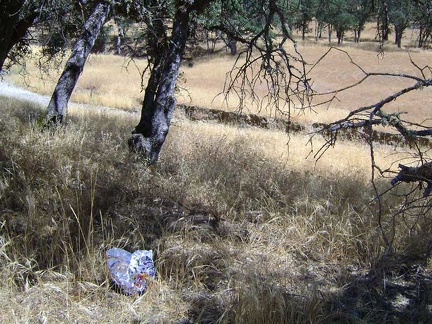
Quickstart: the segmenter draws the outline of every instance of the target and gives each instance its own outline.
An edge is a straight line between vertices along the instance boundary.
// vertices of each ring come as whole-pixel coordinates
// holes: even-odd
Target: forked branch
[[[343,52],[348,58],[351,64],[358,68],[364,75],[361,79],[340,89],[314,94],[315,97],[332,95],[330,102],[337,99],[337,95],[349,90],[352,91],[366,80],[375,77],[401,78],[414,81],[415,83],[409,86],[405,87],[382,99],[373,104],[356,108],[348,113],[346,117],[321,127],[317,132],[324,134],[332,139],[324,145],[334,145],[339,131],[345,129],[355,129],[378,125],[390,127],[403,136],[408,143],[412,142],[417,137],[432,136],[432,129],[429,125],[419,124],[403,118],[404,115],[409,117],[408,113],[388,113],[383,109],[386,105],[411,92],[432,86],[432,79],[430,75],[431,70],[430,66],[420,67],[411,60],[412,64],[420,73],[421,77],[415,75],[402,73],[374,72],[368,72],[352,60],[348,53],[339,49],[329,49],[318,61],[311,69],[308,73],[313,69],[329,54],[331,50],[335,50]],[[314,105],[314,107],[325,104],[329,104],[328,100]],[[426,71],[429,71],[429,78],[427,75]]]
[[[273,111],[289,116],[292,107],[302,107],[310,105],[310,98],[312,91],[306,73],[306,63],[302,56],[297,49],[297,45],[291,36],[286,24],[282,9],[275,0],[269,0],[265,9],[266,13],[265,22],[261,30],[256,33],[251,39],[238,35],[227,28],[219,27],[232,38],[245,45],[244,51],[239,52],[235,65],[227,75],[223,92],[224,97],[227,102],[232,94],[236,97],[239,111],[243,109],[248,99],[254,104],[258,104],[260,109],[270,107]],[[275,35],[275,25],[279,26],[279,35]],[[292,47],[288,52],[286,43],[290,43]]]
[[[414,220],[424,217],[425,213],[430,211],[432,207],[431,201],[429,198],[432,191],[432,162],[427,151],[431,145],[427,143],[427,147],[420,146],[420,138],[432,136],[432,127],[428,119],[418,122],[413,121],[409,112],[392,112],[386,111],[390,103],[410,93],[432,86],[432,69],[428,66],[420,67],[410,58],[415,74],[379,72],[369,72],[353,61],[348,53],[339,49],[331,49],[310,69],[308,74],[332,51],[336,50],[344,53],[348,59],[362,75],[358,81],[335,90],[314,94],[315,99],[332,97],[328,99],[324,99],[313,106],[328,105],[338,98],[341,93],[348,91],[355,91],[358,86],[367,80],[376,77],[385,77],[390,83],[394,79],[412,81],[411,85],[406,85],[372,104],[352,109],[345,117],[327,125],[322,125],[313,135],[320,134],[324,136],[325,141],[314,156],[318,160],[330,147],[334,146],[340,133],[353,132],[358,132],[369,146],[371,165],[371,182],[376,196],[373,201],[377,203],[377,222],[386,246],[391,248],[393,240],[395,236],[394,229],[395,220],[397,216],[408,217]],[[402,198],[403,202],[399,207],[395,206],[390,216],[390,220],[387,224],[385,218],[386,211],[383,194],[376,182],[376,174],[378,170],[381,175],[390,170],[382,171],[375,159],[375,153],[374,142],[378,133],[376,126],[383,126],[388,127],[401,136],[410,147],[416,149],[412,154],[413,159],[419,161],[417,166],[407,166],[399,163],[399,172],[391,181],[392,187],[384,191],[387,196],[389,192],[396,192],[396,199]],[[392,189],[399,183],[411,183],[418,182],[417,186],[408,191],[401,194]],[[426,183],[422,196],[418,196],[418,189],[423,188]]]

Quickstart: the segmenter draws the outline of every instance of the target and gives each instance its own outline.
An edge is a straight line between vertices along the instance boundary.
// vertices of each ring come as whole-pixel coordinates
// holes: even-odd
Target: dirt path
[[[46,95],[42,95],[19,87],[12,84],[4,80],[0,79],[0,96],[4,96],[17,99],[27,101],[44,107],[48,106],[51,97]],[[104,106],[100,106],[82,103],[70,102],[70,106],[87,109],[93,109],[102,112],[107,112],[121,114],[131,115],[136,113]]]
[[[9,83],[4,80],[0,80],[0,95],[22,100],[28,101],[39,105],[46,106],[48,105],[50,98],[49,96],[41,95],[21,88],[13,85]]]

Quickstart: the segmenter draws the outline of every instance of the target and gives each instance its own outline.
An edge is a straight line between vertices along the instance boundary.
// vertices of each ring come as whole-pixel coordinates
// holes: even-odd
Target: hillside
[[[404,183],[381,197],[383,209],[378,212],[372,180],[369,147],[362,141],[342,140],[318,161],[312,157],[325,141],[315,136],[311,145],[308,129],[288,136],[284,130],[217,122],[200,118],[192,120],[182,108],[177,111],[159,165],[149,168],[135,155],[129,152],[126,143],[131,130],[137,121],[141,97],[138,69],[125,69],[122,58],[109,55],[96,55],[91,58],[74,96],[68,125],[47,131],[41,122],[46,102],[31,103],[2,96],[0,102],[0,245],[1,272],[0,297],[5,309],[0,315],[1,322],[176,323],[249,323],[430,322],[432,318],[430,242],[431,217],[427,199],[422,214],[398,214],[407,193],[417,189]],[[105,251],[113,246],[129,250],[154,249],[156,276],[143,296],[126,296],[111,286],[106,266]],[[233,59],[221,55],[199,59],[192,67],[185,66],[182,78],[190,96],[179,97],[182,104],[222,109],[217,102],[211,101],[223,85],[223,77]],[[375,90],[392,91],[392,85],[379,81],[352,94],[327,110],[294,114],[292,120],[306,127],[313,122],[328,122],[376,95]],[[378,144],[375,148],[375,163],[388,171],[373,181],[379,193],[387,193],[397,162],[412,159],[412,150],[407,147]],[[378,60],[376,52],[355,48],[349,54],[370,69],[394,67],[398,72],[408,69],[406,52],[390,52]],[[316,87],[340,86],[359,76],[341,65],[341,56],[334,55],[318,71]],[[18,68],[5,78],[47,96],[57,75],[54,70],[39,79],[30,60],[26,77],[21,79]],[[420,96],[396,101],[394,109],[407,109],[417,120],[424,119],[430,100],[430,89],[425,89]],[[305,55],[312,60],[326,48],[304,44]],[[430,52],[420,51],[411,54],[418,62],[428,62]],[[271,111],[258,111],[251,107],[244,112],[267,117],[276,115]],[[392,253],[386,249],[382,232],[392,238]]]

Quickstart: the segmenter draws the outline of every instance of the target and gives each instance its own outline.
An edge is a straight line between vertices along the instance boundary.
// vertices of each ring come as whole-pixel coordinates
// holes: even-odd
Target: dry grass
[[[141,73],[145,66],[145,60],[127,61],[122,57],[111,55],[92,55],[87,62],[83,73],[79,80],[71,99],[72,101],[110,107],[125,110],[134,110],[140,108],[140,103],[142,99],[141,90]],[[47,95],[51,95],[61,72],[62,64],[55,70],[56,62],[48,63],[43,64],[47,72],[41,73],[39,69],[40,55],[37,48],[35,48],[33,57],[26,62],[25,70],[21,67],[13,67],[10,80],[17,84],[39,93]]]
[[[385,52],[380,53],[373,38],[373,29],[370,25],[364,33],[364,42],[355,45],[348,39],[340,49],[347,51],[347,54],[336,50],[331,52],[318,67],[310,73],[314,89],[321,92],[339,89],[358,81],[363,77],[363,73],[351,63],[348,55],[367,72],[387,72],[419,75],[419,71],[411,62],[407,51],[397,50],[391,43],[385,44]],[[72,97],[74,101],[135,111],[140,110],[143,94],[141,90],[141,72],[145,69],[146,61],[139,59],[132,61],[113,55],[91,55]],[[229,110],[236,109],[236,100],[232,100],[225,105],[221,93],[227,73],[233,66],[235,59],[227,55],[216,54],[200,57],[195,60],[193,67],[189,67],[185,64],[181,71],[178,98],[179,103]],[[338,99],[329,107],[324,106],[313,111],[295,110],[291,113],[293,120],[308,124],[312,122],[330,122],[343,117],[350,111],[364,105],[376,102],[411,82],[400,78],[375,77],[365,82],[354,90],[338,94]],[[61,70],[54,70],[44,66],[49,73],[40,73],[38,66],[39,59],[36,48],[34,57],[26,62],[26,71],[16,67],[9,79],[18,84],[40,93],[51,94]],[[432,89],[428,88],[402,97],[388,106],[391,111],[408,111],[413,122],[423,122],[432,96]],[[307,62],[313,65],[328,49],[328,42],[324,39],[318,42],[307,40],[299,43],[299,49]],[[412,60],[420,67],[430,64],[432,53],[414,48],[409,50]],[[251,105],[245,108],[248,112],[271,116],[276,114],[271,108],[260,110],[255,106]],[[315,103],[324,99],[320,97],[316,97]],[[413,40],[416,36],[410,35],[408,39]],[[25,77],[20,76],[24,73]]]
[[[368,147],[359,142],[342,141],[317,162],[312,158],[322,144],[322,139],[315,138],[311,147],[306,134],[286,134],[279,131],[190,121],[177,111],[158,168],[149,169],[127,149],[126,140],[137,120],[137,115],[71,107],[69,123],[66,127],[48,131],[40,128],[41,110],[27,103],[1,98],[0,139],[0,297],[5,309],[0,315],[0,322],[99,322],[188,323],[187,319],[197,323],[302,323],[408,321],[426,322],[431,319],[430,292],[430,210],[420,216],[404,214],[393,217],[404,200],[390,193],[383,198],[381,223],[386,233],[394,238],[394,259],[384,259],[385,246],[378,225],[378,214],[370,181],[370,163]],[[131,64],[127,71],[120,57],[99,55],[92,57],[81,79],[73,100],[131,110],[139,109],[140,75]],[[143,296],[123,296],[110,287],[103,253],[113,245],[131,250],[149,248],[155,251],[157,277]],[[220,107],[212,99],[220,91],[232,57],[198,59],[192,68],[185,67],[183,75],[193,105]],[[335,88],[360,76],[343,64],[341,53],[334,52],[317,72],[319,76],[316,86]],[[406,52],[392,51],[379,60],[375,53],[350,47],[350,55],[372,70],[391,67],[400,72],[408,68]],[[396,170],[393,161],[412,158],[407,148],[376,145],[376,161],[382,169]],[[300,121],[329,121],[354,107],[340,104],[323,112],[296,116]],[[56,73],[41,81],[29,60],[26,81],[37,91],[50,94]],[[301,45],[306,59],[313,60],[327,49],[305,43]],[[381,80],[365,90],[379,97],[378,90],[391,91],[389,84]],[[376,183],[381,193],[390,188],[389,178],[379,178]],[[364,103],[365,94],[352,93],[346,101]],[[426,64],[431,53],[418,50],[415,59]],[[415,103],[430,104],[430,94],[427,90]],[[403,184],[391,193],[404,193],[414,188]],[[216,221],[195,223],[193,217]],[[11,80],[23,83],[14,71]],[[407,305],[400,301],[413,294]],[[334,73],[334,65],[344,69]],[[141,70],[145,62],[136,61]],[[187,95],[179,98],[189,103]]]
[[[6,310],[1,316],[2,322],[38,320],[73,322],[174,322],[187,318],[203,323],[226,322],[282,323],[326,322],[352,316],[355,302],[338,309],[346,285],[352,285],[351,270],[367,268],[377,264],[384,247],[378,230],[374,207],[368,203],[373,195],[367,182],[367,150],[356,144],[348,144],[331,152],[318,163],[304,159],[308,149],[302,136],[292,136],[288,148],[286,135],[279,132],[190,122],[177,115],[157,170],[148,170],[135,156],[128,153],[125,143],[133,117],[129,115],[111,115],[72,110],[70,122],[66,128],[42,132],[37,121],[41,111],[30,105],[3,99],[0,138],[0,199],[2,280],[0,295]],[[156,251],[157,279],[143,296],[123,296],[110,289],[105,266],[104,251],[113,245],[128,249],[151,248]],[[428,228],[420,221],[415,232],[423,237],[412,248],[403,223],[397,225],[397,251],[424,248]],[[217,228],[187,221],[191,215],[214,215],[219,221]],[[384,164],[391,149],[382,146],[381,158]],[[390,215],[396,201],[389,200],[385,215]],[[366,303],[359,310],[359,316],[372,311]],[[391,225],[393,219],[385,217],[384,226]],[[390,185],[385,180],[380,185],[382,191]],[[378,311],[371,318],[381,318]]]

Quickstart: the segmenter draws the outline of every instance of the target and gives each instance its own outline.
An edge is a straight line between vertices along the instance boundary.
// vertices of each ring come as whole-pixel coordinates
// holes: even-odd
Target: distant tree
[[[336,32],[336,35],[338,40],[338,44],[342,43],[344,38],[345,32],[351,29],[355,24],[355,16],[348,11],[341,11],[341,12],[337,14],[334,20],[333,25]]]
[[[332,26],[331,21],[332,23],[332,18],[330,2],[326,0],[319,0],[316,12],[316,18],[321,26],[321,31],[323,26],[327,26],[328,28],[328,37],[329,43],[331,42]]]
[[[206,30],[213,31],[219,34],[222,33],[224,36],[222,38],[229,49],[231,55],[237,55],[237,44],[239,35],[255,34],[258,29],[263,25],[262,14],[259,13],[263,11],[258,1],[237,0],[225,1],[213,1],[215,0],[209,2],[202,14],[198,16],[203,23],[203,26]]]
[[[412,0],[389,0],[389,22],[393,24],[395,33],[395,43],[400,49],[401,45],[402,37],[404,32],[408,27],[412,20],[413,3]]]
[[[309,31],[309,26],[315,16],[316,11],[317,9],[318,1],[314,0],[300,0],[291,2],[287,14],[293,15],[294,24],[295,28],[301,30],[302,40],[305,40],[306,35]]]
[[[388,4],[389,0],[379,0],[376,2],[377,8],[377,30],[379,39],[383,42],[388,41],[390,32],[389,4],[388,6]]]
[[[419,30],[418,47],[422,47],[426,45],[431,40],[432,32],[432,0],[425,0],[423,1],[414,1],[413,6],[413,25]]]
[[[350,12],[353,16],[353,21],[352,28],[354,32],[354,41],[359,44],[360,41],[361,33],[363,30],[366,23],[371,16],[373,11],[373,1],[367,0],[348,0],[348,7]]]
[[[351,13],[348,0],[321,0],[318,6],[316,15],[318,20],[322,21],[328,25],[328,32],[329,42],[331,42],[331,36],[332,30],[335,30],[338,41],[338,45],[342,43],[345,32],[352,28],[355,24],[355,16]]]
[[[121,20],[115,12],[114,11],[113,17],[117,27],[117,34],[115,46],[115,54],[117,55],[121,55],[122,53],[122,41],[125,37],[125,28],[130,22],[126,20]]]

